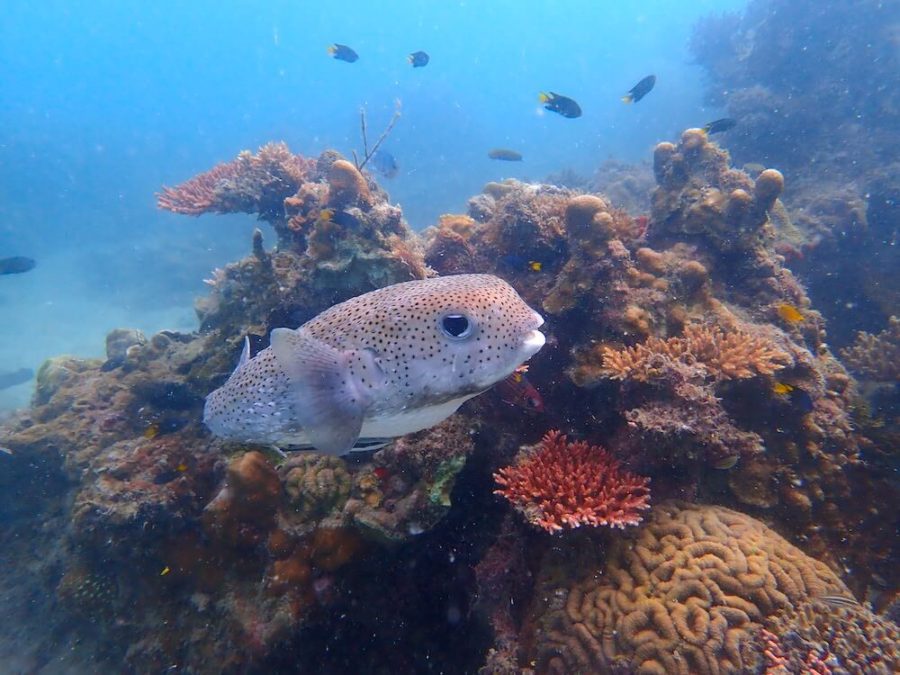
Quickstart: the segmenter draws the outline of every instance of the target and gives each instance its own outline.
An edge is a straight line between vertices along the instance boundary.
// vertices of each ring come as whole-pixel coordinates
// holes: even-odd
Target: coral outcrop
[[[719,137],[739,164],[756,163],[778,168],[790,177],[785,203],[791,225],[778,228],[779,243],[793,270],[804,277],[813,299],[829,319],[830,340],[841,347],[851,342],[855,330],[878,331],[900,303],[900,284],[894,271],[900,266],[900,254],[891,241],[896,241],[900,190],[899,143],[896,131],[900,65],[893,8],[878,1],[821,3],[810,0],[752,0],[740,14],[712,15],[695,25],[691,49],[708,78],[707,99],[739,122],[735,128]],[[852,36],[866,35],[865,48],[860,48]]]
[[[859,332],[853,345],[842,351],[842,357],[844,361],[853,372],[867,379],[882,382],[895,382],[900,381],[900,318],[892,316],[889,321],[889,326],[879,334],[875,335],[863,332]]]
[[[621,470],[619,462],[601,448],[582,441],[567,442],[566,436],[557,431],[551,431],[546,434],[538,447],[525,452],[513,466],[502,469],[493,476],[500,488],[494,492],[509,500],[525,517],[529,522],[551,533],[583,526],[622,528],[640,523],[642,517],[641,512],[649,508],[649,480]]]
[[[574,564],[549,555],[545,562],[534,608],[534,643],[531,651],[538,673],[598,672],[669,673],[751,673],[765,662],[756,637],[766,621],[778,612],[826,595],[850,595],[844,584],[824,565],[808,556],[757,520],[725,508],[677,503],[656,505],[644,525],[616,540],[606,555],[581,555]]]

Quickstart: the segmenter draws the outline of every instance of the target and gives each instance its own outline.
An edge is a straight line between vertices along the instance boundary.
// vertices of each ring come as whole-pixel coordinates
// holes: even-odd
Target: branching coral
[[[602,348],[603,364],[601,372],[611,379],[632,379],[645,382],[656,378],[667,362],[677,361],[702,369],[711,378],[717,380],[744,379],[762,375],[770,375],[790,362],[790,357],[775,346],[771,341],[739,331],[726,333],[717,327],[709,327],[698,325],[687,325],[682,336],[665,339],[650,337],[643,343],[628,348],[618,349],[606,346]]]
[[[583,525],[619,527],[638,524],[641,520],[641,512],[649,507],[649,479],[622,470],[618,461],[601,448],[582,441],[568,443],[566,437],[558,431],[549,431],[535,450],[528,452],[513,466],[502,469],[493,476],[500,487],[495,493],[507,499],[533,524],[553,533]]]
[[[855,343],[850,348],[843,350],[841,354],[844,360],[851,370],[869,379],[886,382],[896,381],[900,380],[900,317],[892,316],[886,329],[877,335],[862,332],[858,333]]]
[[[311,161],[292,153],[284,143],[270,143],[260,148],[256,155],[244,150],[233,161],[221,164],[175,187],[164,187],[156,199],[159,208],[177,213],[195,216],[210,212],[223,213],[243,212],[248,213],[262,213],[271,209],[283,209],[283,200],[296,192],[314,165]]]
[[[719,674],[753,672],[764,663],[756,637],[766,617],[820,595],[849,595],[849,591],[825,565],[809,557],[756,519],[721,507],[668,503],[654,507],[649,522],[615,541],[605,556],[589,559],[583,555],[574,563],[565,561],[566,551],[549,556],[543,566],[534,613],[537,623],[534,655],[539,673],[592,672],[673,673]]]

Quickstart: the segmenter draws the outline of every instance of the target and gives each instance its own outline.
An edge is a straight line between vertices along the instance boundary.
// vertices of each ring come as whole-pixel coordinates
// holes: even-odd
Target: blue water
[[[285,140],[295,152],[314,155],[329,147],[347,154],[360,147],[359,109],[367,109],[371,137],[384,127],[399,101],[403,114],[386,146],[401,165],[397,178],[383,183],[416,230],[434,223],[441,213],[465,211],[465,201],[488,181],[506,177],[538,180],[553,172],[569,168],[588,175],[605,159],[644,160],[655,143],[716,117],[720,111],[703,107],[701,70],[690,62],[687,45],[692,23],[712,11],[741,8],[738,0],[631,2],[393,2],[389,3],[213,2],[12,2],[0,14],[0,256],[36,257],[39,267],[30,274],[0,278],[0,372],[37,365],[52,354],[102,355],[105,332],[121,324],[147,330],[196,328],[191,305],[209,271],[248,251],[251,216],[190,219],[157,211],[153,193],[269,140]],[[536,96],[548,89],[576,98],[585,114],[574,121],[543,111]],[[649,72],[658,75],[657,89],[638,105],[624,106],[619,97]],[[352,65],[329,58],[325,48],[334,41],[351,45],[361,57]],[[491,162],[485,152],[496,146],[512,147],[526,156],[521,164]],[[31,385],[0,391],[0,409],[26,404]],[[427,68],[411,69],[405,55],[421,48],[432,56]]]

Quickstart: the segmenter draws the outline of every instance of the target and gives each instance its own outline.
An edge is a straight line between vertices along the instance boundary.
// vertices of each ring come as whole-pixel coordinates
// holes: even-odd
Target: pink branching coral
[[[259,149],[256,156],[249,151],[242,151],[236,159],[216,166],[175,187],[164,187],[161,193],[157,195],[157,204],[159,208],[177,213],[197,216],[209,212],[225,213],[242,212],[262,212],[261,207],[276,206],[283,209],[283,200],[296,192],[313,166],[313,162],[291,152],[284,143],[269,143]]]
[[[717,327],[711,328],[699,325],[687,325],[682,337],[672,337],[665,340],[651,336],[643,343],[622,349],[602,347],[603,365],[600,372],[610,379],[647,381],[658,377],[668,363],[675,361],[703,369],[707,375],[717,380],[744,379],[760,375],[770,375],[790,362],[790,357],[765,338],[754,336],[740,331],[725,333]]]
[[[546,434],[537,448],[512,466],[504,468],[494,474],[495,481],[502,487],[494,492],[506,498],[532,523],[550,532],[560,532],[564,527],[575,528],[583,525],[619,527],[638,524],[642,519],[641,511],[649,508],[649,479],[622,470],[618,461],[602,448],[580,441],[568,443],[565,435],[554,429]]]

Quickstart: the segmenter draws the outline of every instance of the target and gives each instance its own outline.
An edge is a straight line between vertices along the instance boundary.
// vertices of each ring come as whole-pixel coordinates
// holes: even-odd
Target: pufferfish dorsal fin
[[[251,348],[249,336],[245,336],[245,338],[242,350],[237,368],[244,366],[250,360],[251,356]]]
[[[355,350],[341,351],[300,330],[279,328],[272,331],[270,343],[277,362],[291,383],[294,411],[311,445],[327,454],[342,455],[351,450],[359,437],[366,410],[371,402],[371,397],[351,371],[351,364],[357,362],[367,363],[367,367],[375,368],[372,352]]]

